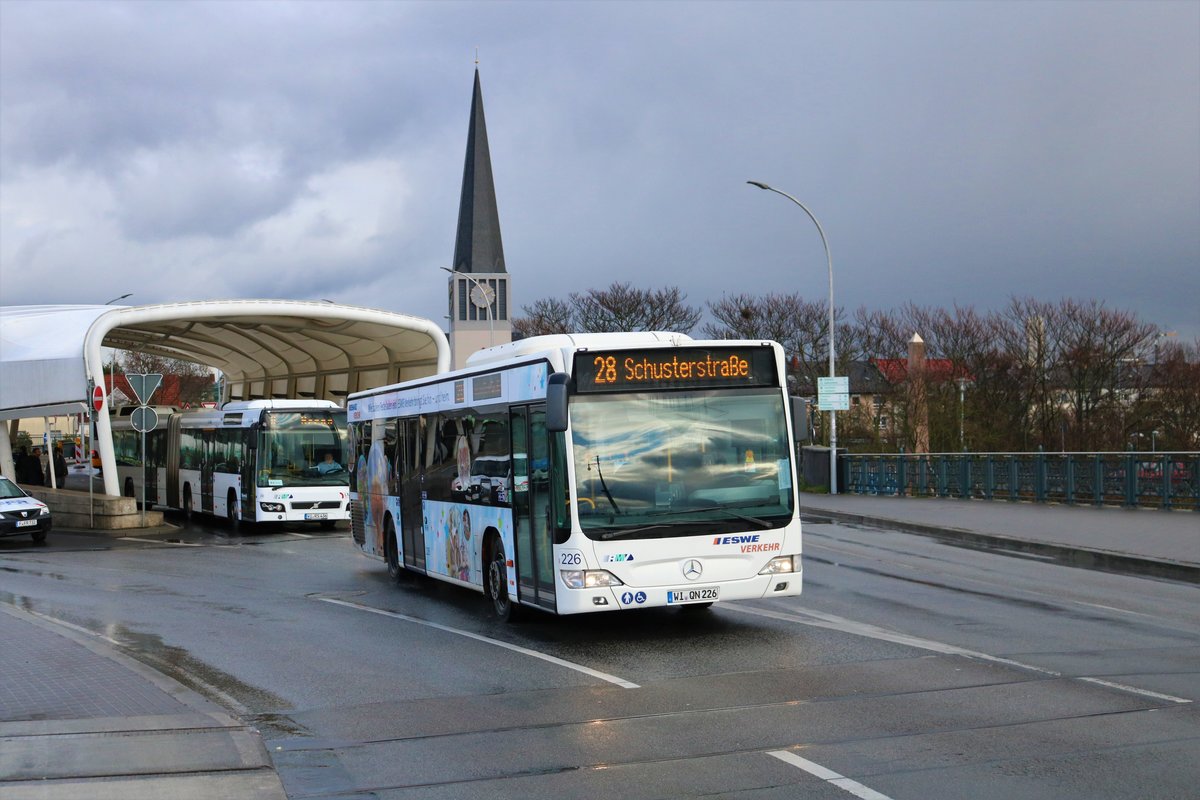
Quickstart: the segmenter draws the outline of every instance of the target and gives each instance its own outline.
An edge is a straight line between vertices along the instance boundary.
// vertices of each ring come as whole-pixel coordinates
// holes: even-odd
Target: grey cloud
[[[20,176],[98,177],[110,197],[94,257],[121,262],[192,258],[219,279],[231,267],[253,291],[268,291],[279,272],[337,276],[342,298],[442,319],[444,281],[437,268],[450,258],[467,119],[473,49],[478,44],[506,254],[520,303],[621,280],[681,285],[697,305],[726,291],[802,290],[823,298],[824,258],[814,229],[782,200],[745,186],[745,179],[766,180],[810,203],[830,235],[841,304],[886,307],[909,300],[995,307],[1011,293],[1097,297],[1170,327],[1200,328],[1200,103],[1200,5],[1176,3],[547,3],[89,3],[58,5],[7,0],[0,7],[0,187],[8,206],[44,203]],[[371,158],[404,164],[402,218],[377,220],[378,235],[365,240],[351,221],[367,213],[336,194],[267,245],[257,231],[312,203],[320,177]],[[16,249],[43,268],[74,270],[65,242],[29,240]],[[39,287],[13,279],[8,255],[3,268],[6,298],[37,298]],[[15,212],[5,211],[3,238],[26,236]],[[75,237],[88,225],[63,218]]]

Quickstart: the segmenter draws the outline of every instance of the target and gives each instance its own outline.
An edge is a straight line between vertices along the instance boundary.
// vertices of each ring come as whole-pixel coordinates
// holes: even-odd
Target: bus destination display
[[[768,347],[742,348],[668,348],[635,350],[582,352],[575,355],[574,374],[577,391],[581,393],[649,389],[777,386],[773,351]]]

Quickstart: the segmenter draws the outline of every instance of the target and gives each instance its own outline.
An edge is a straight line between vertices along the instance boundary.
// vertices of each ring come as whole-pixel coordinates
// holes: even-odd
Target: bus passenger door
[[[165,446],[166,462],[166,504],[172,508],[181,508],[179,473],[180,465],[180,443],[181,417],[176,414],[170,414],[167,420],[167,434]]]
[[[143,461],[143,467],[145,479],[145,498],[147,503],[162,503],[163,499],[160,494],[160,489],[158,479],[158,468],[162,461],[162,455],[165,444],[165,432],[161,429],[156,429],[144,434],[146,445]]]
[[[202,434],[201,485],[201,511],[208,513],[214,513],[213,495],[214,489],[215,430],[204,430]]]
[[[257,500],[257,466],[258,460],[260,429],[257,424],[242,430],[240,447],[241,453],[240,486],[241,519],[252,521],[259,519],[259,508]]]
[[[418,418],[400,420],[400,460],[403,468],[398,470],[400,478],[401,538],[404,565],[423,572],[426,567],[423,521],[422,462],[421,458],[423,433]]]
[[[520,599],[550,609],[556,606],[552,542],[550,521],[551,483],[550,434],[546,431],[544,405],[525,407],[514,407],[511,412],[512,466],[513,477],[512,506],[516,552],[513,556],[517,572],[518,595]]]

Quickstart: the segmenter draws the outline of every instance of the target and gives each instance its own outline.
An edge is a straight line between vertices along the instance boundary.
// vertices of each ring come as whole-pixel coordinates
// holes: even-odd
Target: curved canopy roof
[[[219,369],[224,375],[226,400],[289,397],[341,400],[349,392],[446,371],[450,364],[446,335],[431,320],[397,313],[324,302],[269,300],[228,300],[125,307],[103,306],[44,306],[0,307],[0,419],[79,411],[78,404],[87,401],[87,381],[102,381],[102,348],[118,348],[191,361]]]

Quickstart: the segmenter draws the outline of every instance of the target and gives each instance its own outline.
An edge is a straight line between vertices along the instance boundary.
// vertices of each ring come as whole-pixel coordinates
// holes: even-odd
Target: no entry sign
[[[92,397],[92,404],[93,408],[96,412],[100,412],[102,410],[105,396],[104,391],[104,387],[100,385],[96,385],[93,390]]]

